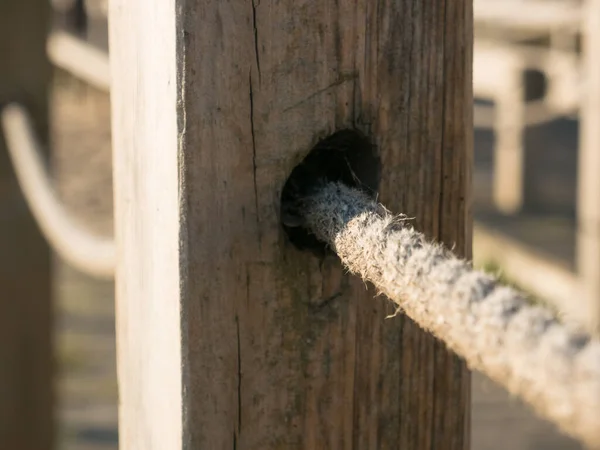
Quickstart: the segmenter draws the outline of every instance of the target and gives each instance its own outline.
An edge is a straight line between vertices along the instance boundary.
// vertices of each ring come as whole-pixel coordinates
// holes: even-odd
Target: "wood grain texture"
[[[417,228],[453,247],[461,255],[470,256],[471,222],[469,197],[472,142],[471,82],[472,12],[469,0],[335,1],[177,1],[115,0],[111,5],[111,48],[113,83],[117,237],[122,247],[117,279],[122,448],[267,449],[463,449],[468,447],[469,374],[462,362],[402,315],[386,320],[392,306],[362,282],[346,275],[333,255],[321,259],[296,249],[287,239],[278,218],[281,189],[291,170],[320,138],[344,127],[357,127],[371,136],[383,161],[379,197],[391,209],[414,217]]]
[[[22,196],[10,163],[3,139],[0,135],[0,406],[0,449],[49,450],[54,444],[53,430],[51,305],[50,253]],[[49,3],[45,0],[1,0],[0,8],[0,107],[11,101],[23,102],[34,117],[36,130],[42,142],[48,144],[48,92],[50,77],[50,67],[45,54],[45,41],[49,26]]]

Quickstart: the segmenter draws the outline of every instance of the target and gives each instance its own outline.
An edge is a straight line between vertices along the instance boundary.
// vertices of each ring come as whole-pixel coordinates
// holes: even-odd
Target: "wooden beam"
[[[578,165],[578,222],[577,245],[577,268],[582,280],[584,296],[587,300],[587,310],[589,315],[600,329],[600,200],[598,196],[600,189],[600,25],[600,0],[586,0],[585,23],[583,29],[583,69],[585,74],[586,84],[582,98],[580,143]]]
[[[117,322],[120,405],[120,449],[242,448],[263,449],[416,448],[467,449],[470,376],[465,364],[402,314],[387,320],[391,305],[360,281],[345,274],[334,256],[318,257],[291,244],[278,219],[280,195],[287,176],[318,140],[341,128],[357,127],[372,138],[381,159],[379,198],[393,210],[415,217],[415,226],[469,258],[471,253],[470,177],[472,153],[472,13],[470,0],[396,1],[244,2],[113,0],[110,9],[117,262]]]
[[[494,100],[494,112],[493,116],[484,108],[478,107],[477,124],[481,126],[489,124],[493,126],[495,134],[493,192],[495,206],[503,213],[514,214],[521,210],[525,202],[524,195],[525,158],[524,135],[526,127],[550,121],[563,114],[575,111],[579,108],[581,89],[579,79],[580,69],[577,55],[562,51],[538,49],[520,45],[503,45],[483,40],[474,46],[474,57],[473,72],[475,97]],[[548,80],[548,87],[543,99],[526,103],[524,76],[525,69],[535,68],[544,73]]]
[[[555,110],[557,115],[578,109],[581,96],[581,70],[579,56],[571,52],[553,49],[546,49],[517,44],[501,44],[480,39],[474,47],[474,61],[473,65],[474,93],[475,97],[495,100],[503,97],[510,88],[510,82],[506,80],[513,78],[528,69],[540,71],[546,76],[548,85],[545,100],[548,104],[548,108]],[[526,118],[529,124],[533,119]]]
[[[0,449],[49,450],[53,445],[52,356],[50,276],[50,253],[22,196],[7,155],[4,140],[0,137],[0,398]],[[35,122],[36,131],[46,145],[48,136],[48,92],[51,70],[45,54],[45,41],[49,26],[50,6],[48,0],[1,0],[0,8],[0,107],[11,101],[21,101],[30,111]]]
[[[565,0],[549,2],[544,0],[518,0],[502,1],[474,0],[475,21],[478,26],[484,25],[518,31],[532,31],[549,34],[558,30],[575,32],[579,31],[584,14],[582,14],[582,2],[570,0]]]
[[[508,89],[506,78],[513,77],[528,68],[529,58],[515,46],[501,45],[494,42],[488,42],[484,40],[480,40],[474,46],[473,73],[473,87],[475,96],[487,99],[495,100]]]

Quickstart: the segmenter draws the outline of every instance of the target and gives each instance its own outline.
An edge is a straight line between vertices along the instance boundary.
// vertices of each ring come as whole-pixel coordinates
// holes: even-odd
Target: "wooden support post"
[[[503,213],[512,214],[520,211],[524,201],[524,178],[525,170],[524,139],[525,119],[524,115],[525,103],[523,76],[523,70],[518,70],[507,71],[507,76],[503,83],[504,89],[497,94],[495,103],[496,113],[494,127],[495,137],[494,160],[493,193],[495,206]]]
[[[582,34],[583,38],[583,69],[585,74],[586,86],[582,89],[581,126],[580,146],[578,164],[578,222],[577,245],[577,266],[587,304],[585,306],[593,326],[600,327],[600,180],[599,172],[600,168],[600,0],[586,0],[585,5],[584,22]]]
[[[0,449],[47,450],[53,446],[52,399],[51,309],[50,294],[50,253],[21,194],[10,164],[4,141],[0,135]],[[45,41],[49,27],[50,5],[47,0],[1,0],[0,5],[0,107],[11,101],[21,101],[31,112],[41,140],[46,143],[48,131],[48,91],[51,72],[45,53]]]
[[[356,126],[372,138],[382,160],[378,198],[392,210],[413,216],[417,227],[468,257],[471,253],[470,176],[472,141],[472,9],[470,0],[394,1],[355,0],[298,2],[112,0],[110,18],[116,225],[118,247],[117,288],[118,371],[120,398],[120,444],[122,449],[340,449],[344,448],[467,449],[470,376],[465,364],[402,314],[386,320],[392,306],[357,279],[346,274],[334,256],[318,258],[291,245],[279,221],[280,193],[286,178],[317,141],[336,130]]]
[[[493,125],[495,136],[493,185],[493,198],[495,206],[501,211],[508,214],[517,212],[523,204],[524,188],[524,150],[523,133],[525,125],[524,111],[525,107],[524,82],[523,77],[525,64],[522,55],[515,51],[484,40],[475,45],[475,57],[473,65],[474,86],[478,97],[494,100],[494,110]]]

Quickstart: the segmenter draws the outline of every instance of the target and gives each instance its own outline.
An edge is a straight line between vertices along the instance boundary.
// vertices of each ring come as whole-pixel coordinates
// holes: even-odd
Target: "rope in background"
[[[419,325],[447,344],[449,348],[465,359],[469,366],[484,373],[530,404],[537,413],[553,421],[564,431],[588,445],[600,448],[600,342],[589,335],[565,326],[546,308],[530,303],[525,296],[514,289],[502,285],[492,276],[474,269],[465,261],[456,257],[441,245],[429,243],[422,234],[414,230],[403,216],[394,216],[360,191],[341,184],[328,183],[300,202],[306,226],[320,239],[329,244],[350,271],[371,282]]]
[[[37,140],[27,111],[21,105],[11,104],[2,109],[0,118],[8,151],[21,189],[31,211],[45,237],[59,255],[75,267],[93,276],[109,279],[113,277],[116,255],[115,242],[111,239],[92,235],[72,218],[56,195],[41,156],[41,146]]]

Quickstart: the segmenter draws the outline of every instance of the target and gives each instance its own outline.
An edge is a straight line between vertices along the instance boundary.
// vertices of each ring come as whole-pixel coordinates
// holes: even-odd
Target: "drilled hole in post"
[[[326,246],[302,226],[302,218],[297,205],[305,197],[317,186],[324,181],[341,182],[349,186],[358,188],[375,198],[379,182],[380,172],[380,161],[375,147],[371,142],[368,137],[356,130],[345,129],[336,132],[318,142],[299,165],[293,169],[282,190],[280,218],[283,227],[292,243],[299,249],[312,251],[321,255],[327,252]]]

